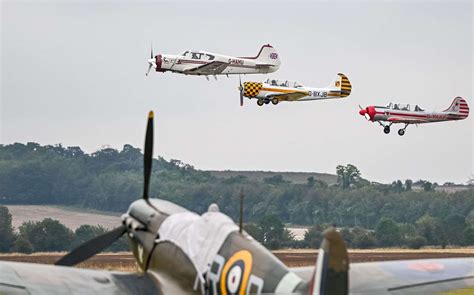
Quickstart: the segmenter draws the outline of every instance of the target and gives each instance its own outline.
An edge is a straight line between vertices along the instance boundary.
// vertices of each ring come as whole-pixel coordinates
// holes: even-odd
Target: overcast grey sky
[[[147,110],[152,109],[156,112],[155,155],[179,159],[200,169],[258,170],[334,172],[337,164],[355,164],[367,179],[385,182],[404,178],[464,182],[473,172],[473,112],[467,120],[409,127],[404,137],[396,135],[399,124],[388,137],[377,124],[367,122],[358,113],[358,105],[384,105],[391,101],[418,104],[426,109],[442,110],[448,107],[455,96],[464,96],[473,110],[473,1],[415,2],[232,2],[145,2],[137,4],[129,2],[21,2],[3,1],[1,16],[1,117],[0,142],[4,144],[33,141],[42,144],[62,144],[66,146],[79,146],[91,153],[105,145],[120,149],[126,142],[142,148]],[[326,86],[339,71],[348,76],[354,87],[348,99],[316,102],[284,103],[277,106],[258,107],[255,102],[246,100],[243,109],[238,104],[238,77],[220,77],[218,81],[169,73],[153,73],[145,77],[151,41],[156,53],[179,53],[188,48],[240,56],[255,55],[262,44],[271,43],[281,55],[282,67],[268,77],[296,80],[308,86]],[[266,75],[247,75],[244,80],[264,80]]]

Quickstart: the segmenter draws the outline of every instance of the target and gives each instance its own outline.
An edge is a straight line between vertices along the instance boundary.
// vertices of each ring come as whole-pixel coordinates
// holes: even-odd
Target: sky
[[[363,178],[386,183],[398,179],[464,182],[474,173],[473,113],[467,120],[409,127],[402,138],[396,132],[402,125],[393,125],[391,135],[385,135],[378,124],[365,121],[358,113],[359,105],[385,105],[390,102],[413,103],[429,110],[445,110],[456,96],[463,96],[473,109],[473,6],[472,1],[317,2],[239,1],[148,2],[88,1],[1,1],[0,144],[31,142],[79,146],[89,153],[106,146],[121,149],[124,144],[143,147],[147,111],[155,110],[155,156],[181,160],[203,170],[251,170],[300,171],[334,173],[337,165],[351,163],[360,168]],[[216,80],[170,73],[152,73],[145,78],[151,43],[155,53],[178,54],[188,49],[202,50],[236,56],[255,56],[261,46],[269,42],[278,51],[282,64],[277,72],[267,75],[245,75],[243,81],[264,81],[267,77],[295,80],[307,86],[322,87],[328,85],[338,72],[346,73],[353,85],[352,95],[342,100],[288,103],[258,107],[254,101],[246,100],[244,107],[239,107],[238,76],[220,77]]]

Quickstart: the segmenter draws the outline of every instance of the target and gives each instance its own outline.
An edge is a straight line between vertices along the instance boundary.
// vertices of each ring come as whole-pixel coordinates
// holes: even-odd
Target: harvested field
[[[462,248],[460,249],[424,249],[418,250],[396,249],[351,250],[349,252],[350,262],[356,262],[382,261],[395,260],[420,259],[441,258],[470,257],[474,257],[474,248]],[[104,253],[97,255],[83,263],[79,265],[79,267],[95,269],[101,269],[121,271],[138,271],[134,257],[128,252],[122,252],[118,253]],[[272,252],[289,267],[306,266],[310,266],[315,265],[318,252],[317,250],[280,250]],[[0,261],[13,261],[52,264],[61,257],[65,253],[36,253],[31,255],[19,254],[4,254],[0,255]]]
[[[51,218],[59,221],[69,228],[73,230],[84,224],[91,225],[100,225],[108,229],[114,228],[119,224],[121,224],[120,214],[114,214],[106,212],[94,212],[78,211],[78,209],[72,208],[37,205],[6,205],[6,206],[12,215],[12,220],[13,226],[17,229],[23,222],[30,221],[40,221],[46,218]]]

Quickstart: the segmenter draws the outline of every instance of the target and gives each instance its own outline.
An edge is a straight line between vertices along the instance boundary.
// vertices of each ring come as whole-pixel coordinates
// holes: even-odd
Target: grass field
[[[58,220],[69,228],[74,230],[81,225],[85,224],[92,225],[100,225],[108,229],[112,229],[121,224],[120,214],[107,212],[83,210],[75,208],[37,205],[6,205],[12,215],[12,220],[13,226],[17,229],[24,221],[39,221],[46,218],[50,218]]]
[[[474,248],[433,249],[422,249],[418,250],[398,249],[377,249],[363,250],[357,249],[349,250],[349,255],[351,263],[375,261],[399,260],[416,259],[445,258],[468,257],[474,257]],[[120,252],[116,253],[101,253],[80,264],[79,267],[94,269],[101,269],[121,271],[138,271],[134,257],[128,252]],[[279,250],[273,252],[279,259],[289,267],[308,266],[315,265],[319,250],[309,249],[300,250],[300,249],[291,250]],[[14,254],[0,254],[0,261],[13,261],[52,264],[66,253],[36,253],[28,255],[12,253]]]
[[[314,179],[323,181],[329,184],[333,184],[337,182],[337,176],[332,174],[311,172],[284,172],[262,171],[232,171],[230,170],[220,171],[208,170],[212,175],[219,178],[226,178],[235,177],[240,175],[245,176],[250,179],[258,181],[262,181],[266,178],[271,177],[277,175],[281,175],[284,180],[290,181],[294,183],[306,183],[308,177],[314,177]]]

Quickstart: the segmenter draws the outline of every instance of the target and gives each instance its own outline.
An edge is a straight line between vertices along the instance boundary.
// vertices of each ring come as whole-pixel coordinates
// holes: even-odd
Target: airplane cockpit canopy
[[[394,110],[411,111],[419,112],[424,110],[417,105],[413,105],[397,103],[398,104],[390,103],[391,104],[387,105],[387,108]]]
[[[211,54],[206,53],[197,51],[186,51],[180,55],[191,59],[204,60],[214,60],[215,56]]]
[[[287,87],[290,87],[295,88],[302,87],[303,85],[295,81],[283,80],[271,79],[269,78],[264,82],[273,86]]]

